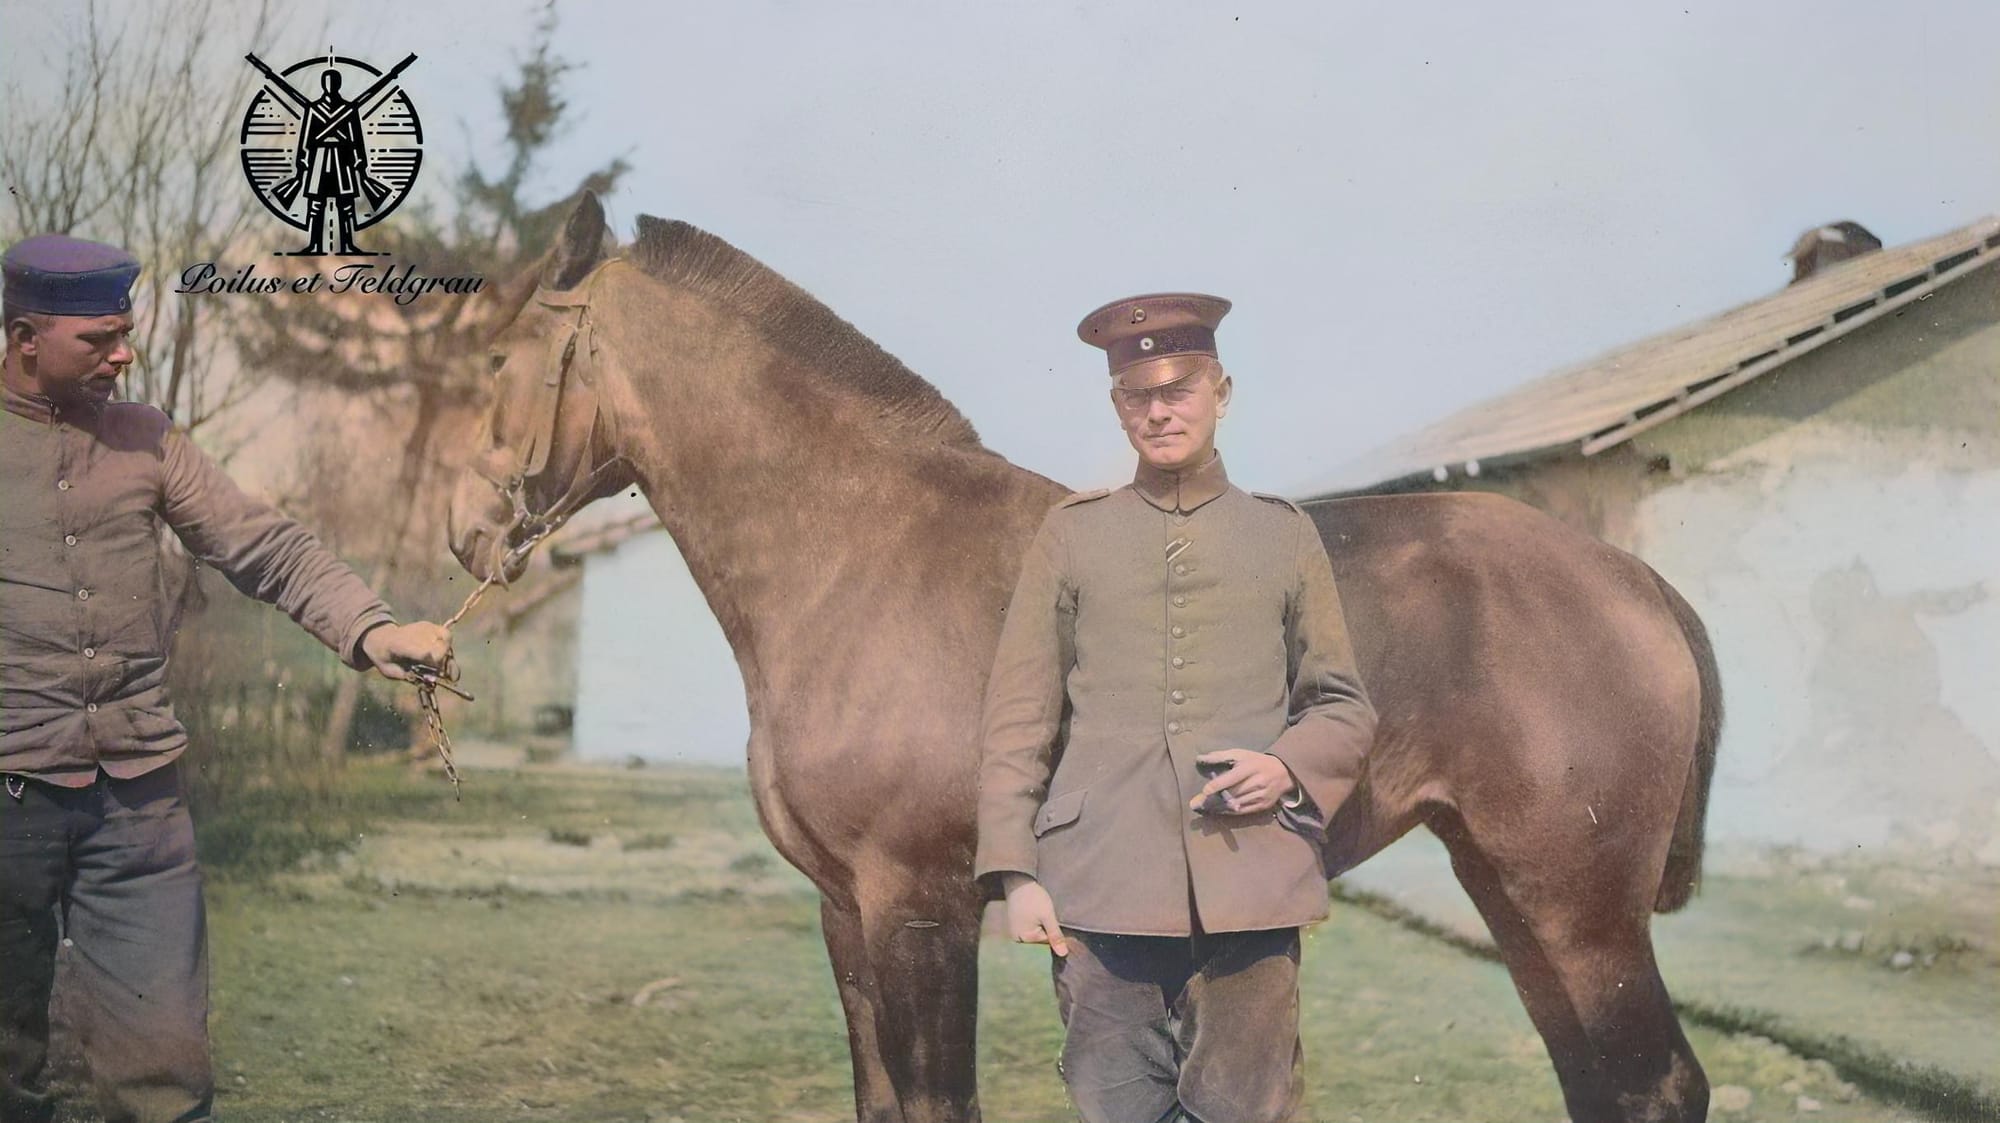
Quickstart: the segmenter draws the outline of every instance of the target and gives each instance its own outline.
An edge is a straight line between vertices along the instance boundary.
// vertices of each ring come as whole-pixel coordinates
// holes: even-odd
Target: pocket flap
[[[1048,831],[1075,821],[1080,814],[1088,789],[1074,791],[1048,801],[1043,805],[1034,822],[1033,832],[1036,837],[1040,837]]]

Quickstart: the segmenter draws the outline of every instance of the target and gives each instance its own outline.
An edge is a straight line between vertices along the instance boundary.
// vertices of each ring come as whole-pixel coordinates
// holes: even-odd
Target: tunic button
[[[64,536],[64,543],[69,546],[75,546],[77,543],[77,538],[72,533]]]
[[[1184,691],[1176,690],[1171,693],[1170,697],[1175,704],[1183,704],[1187,698]]]
[[[58,481],[57,486],[59,490],[69,490],[71,486],[70,482],[64,479]]]
[[[90,594],[88,589],[78,589],[77,596],[79,600],[88,600]]]
[[[1184,667],[1185,661],[1183,657],[1176,656],[1172,658],[1171,665],[1176,668]]]
[[[1179,733],[1181,728],[1179,722],[1170,722],[1167,727],[1168,732],[1171,734]]]
[[[99,707],[96,703],[92,702],[87,704],[85,708],[87,712],[92,713],[97,712]]]
[[[1186,575],[1188,571],[1186,564],[1179,564],[1174,568],[1177,575]]]
[[[1174,599],[1175,606],[1180,607],[1185,607],[1188,599],[1184,596],[1176,596]]]
[[[1181,638],[1185,636],[1185,630],[1182,626],[1176,625],[1170,630],[1172,635],[1177,638]]]
[[[85,658],[90,659],[94,659],[96,655],[96,649],[87,645],[82,652]]]

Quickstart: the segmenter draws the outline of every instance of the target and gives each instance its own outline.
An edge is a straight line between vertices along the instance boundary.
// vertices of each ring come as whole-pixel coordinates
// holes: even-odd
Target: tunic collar
[[[51,400],[42,395],[21,393],[9,385],[0,385],[0,402],[7,411],[32,421],[44,424],[52,422],[59,411]]]
[[[1140,460],[1133,483],[1134,490],[1149,503],[1162,511],[1192,512],[1220,496],[1230,487],[1219,452],[1199,467],[1173,472],[1158,469]]]

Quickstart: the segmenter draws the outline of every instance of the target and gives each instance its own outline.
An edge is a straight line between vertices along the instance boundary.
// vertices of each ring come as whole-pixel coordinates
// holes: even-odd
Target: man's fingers
[[[440,625],[426,622],[418,627],[421,640],[421,661],[429,665],[442,667],[451,656],[451,646],[450,633]]]
[[[1048,943],[1052,950],[1057,956],[1066,957],[1068,953],[1068,943],[1059,926],[1051,924],[1046,927],[1044,941]]]
[[[1232,767],[1227,771],[1219,774],[1209,780],[1201,790],[1201,797],[1205,798],[1218,792],[1232,787],[1249,774],[1239,767]]]
[[[1190,807],[1197,809],[1205,802],[1217,793],[1226,791],[1251,774],[1237,766],[1212,778],[1204,785],[1197,797],[1190,801]],[[1241,801],[1241,793],[1229,790],[1228,798],[1233,802]]]

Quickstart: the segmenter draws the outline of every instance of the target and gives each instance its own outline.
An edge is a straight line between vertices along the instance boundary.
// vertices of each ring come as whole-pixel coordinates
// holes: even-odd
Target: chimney
[[[1809,229],[1800,236],[1786,257],[1793,265],[1794,275],[1790,283],[1794,284],[1835,263],[1882,249],[1882,242],[1865,228],[1853,221],[1839,221]]]

